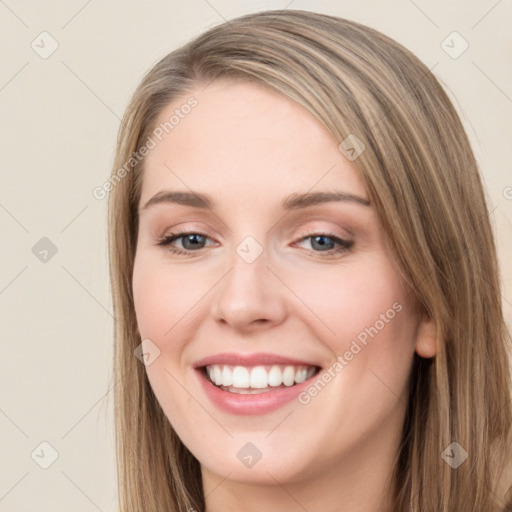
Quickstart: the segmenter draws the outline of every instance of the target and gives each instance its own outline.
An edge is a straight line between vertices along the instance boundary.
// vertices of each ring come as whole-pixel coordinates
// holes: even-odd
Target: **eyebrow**
[[[366,206],[370,206],[370,202],[364,198],[345,192],[312,192],[301,194],[293,194],[284,199],[281,203],[282,210],[288,211],[300,209],[329,202],[347,202]],[[178,204],[203,209],[214,209],[214,202],[212,198],[206,194],[182,191],[163,191],[158,193],[148,200],[144,206],[140,208],[139,212],[145,211],[152,206],[159,204]]]

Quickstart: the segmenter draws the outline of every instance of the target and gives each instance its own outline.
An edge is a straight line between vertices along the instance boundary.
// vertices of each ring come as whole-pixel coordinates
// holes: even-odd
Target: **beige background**
[[[481,165],[497,234],[504,286],[504,304],[509,326],[512,318],[512,187],[512,133],[511,2],[491,0],[467,1],[429,1],[425,0],[259,1],[209,0],[125,2],[110,0],[33,2],[18,0],[0,0],[0,125],[2,185],[0,192],[0,219],[2,238],[0,289],[2,347],[0,393],[0,511],[116,511],[116,491],[112,421],[112,310],[107,273],[106,200],[96,200],[91,192],[108,178],[119,121],[130,95],[145,71],[165,54],[211,26],[245,13],[272,8],[306,9],[345,17],[370,25],[395,38],[419,56],[450,89],[465,122]],[[43,262],[31,250],[45,236],[57,247],[57,253]],[[456,30],[470,46],[456,59],[445,52],[458,53],[465,42],[457,36],[447,36]],[[44,59],[52,44],[59,43],[56,52]],[[46,470],[39,465],[52,463],[52,449],[59,455]]]

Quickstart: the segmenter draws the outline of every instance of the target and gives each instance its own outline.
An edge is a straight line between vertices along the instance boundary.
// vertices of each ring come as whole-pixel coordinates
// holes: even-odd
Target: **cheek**
[[[190,311],[204,292],[191,275],[187,272],[176,269],[169,271],[164,263],[142,256],[136,258],[132,281],[135,310],[140,333],[143,338],[154,338],[161,341],[169,335],[169,331]]]
[[[324,343],[330,351],[332,359],[329,363],[334,375],[339,376],[334,387],[339,387],[341,395],[349,390],[354,401],[353,410],[360,410],[358,404],[366,404],[367,410],[381,411],[394,405],[395,395],[405,392],[414,351],[416,320],[410,291],[401,283],[398,275],[387,258],[373,258],[371,262],[362,260],[360,265],[342,265],[313,273],[304,273],[293,281],[293,288],[297,295],[303,299],[307,308],[301,307],[303,319],[307,315],[310,319],[307,323],[314,331],[314,335]],[[335,369],[332,365],[337,359],[340,364]],[[341,363],[337,357],[342,356]]]
[[[355,338],[360,334],[363,339],[365,330],[376,324],[379,331],[384,327],[383,320],[393,320],[403,314],[396,310],[406,310],[407,292],[400,284],[398,276],[385,258],[373,258],[368,262],[362,258],[358,264],[340,264],[317,269],[313,272],[287,272],[286,282],[303,303],[304,307],[297,307],[297,311],[301,310],[312,317],[310,325],[316,324],[324,340],[331,340],[334,345],[339,344],[339,349],[343,349],[347,341]],[[386,322],[386,328],[395,321]]]
[[[188,429],[187,416],[182,414],[182,410],[194,410],[195,403],[189,394],[183,388],[182,362],[188,339],[193,331],[192,326],[195,322],[194,316],[189,312],[198,299],[197,294],[202,292],[192,285],[190,275],[174,270],[170,272],[165,265],[140,251],[135,260],[132,283],[134,302],[138,327],[142,339],[149,339],[160,349],[160,354],[146,369],[147,376],[157,399],[174,427],[182,433]]]
[[[134,305],[140,334],[143,339],[148,338],[152,339],[163,334],[170,327],[163,312],[167,307],[165,301],[169,300],[169,295],[163,293],[164,285],[155,266],[147,265],[139,258],[135,263],[132,283],[133,289]]]

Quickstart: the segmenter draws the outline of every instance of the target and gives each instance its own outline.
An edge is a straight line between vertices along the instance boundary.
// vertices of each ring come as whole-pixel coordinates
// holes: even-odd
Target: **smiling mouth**
[[[205,378],[218,388],[229,393],[246,394],[257,394],[269,392],[281,388],[292,387],[305,381],[311,378],[319,372],[320,368],[316,366],[306,365],[271,365],[245,366],[233,365],[215,364],[201,367]]]

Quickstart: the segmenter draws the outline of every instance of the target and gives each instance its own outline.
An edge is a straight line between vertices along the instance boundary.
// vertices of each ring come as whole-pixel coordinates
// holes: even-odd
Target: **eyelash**
[[[205,238],[209,238],[206,234],[196,231],[192,231],[188,232],[184,231],[182,232],[172,233],[163,236],[158,239],[157,246],[161,246],[175,255],[182,255],[191,257],[192,253],[199,252],[202,248],[193,251],[177,248],[170,245],[174,241],[190,235],[198,235]],[[319,232],[300,238],[298,242],[317,237],[324,237],[329,238],[340,245],[340,247],[324,251],[316,251],[312,249],[309,251],[318,254],[323,254],[327,257],[348,252],[352,249],[354,242],[342,239],[331,233],[325,232]]]

